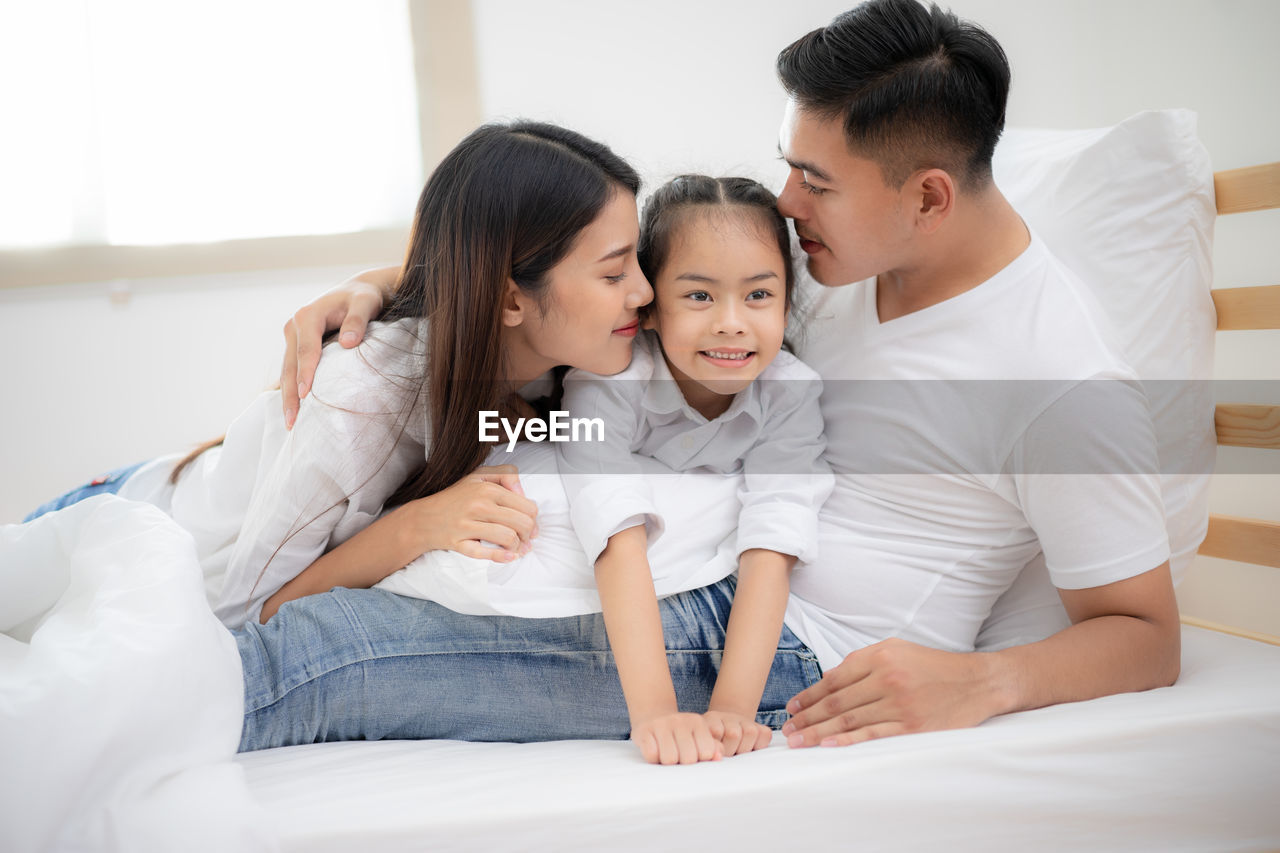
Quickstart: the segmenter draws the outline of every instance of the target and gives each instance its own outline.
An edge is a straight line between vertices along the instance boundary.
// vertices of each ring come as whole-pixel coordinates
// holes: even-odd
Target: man
[[[910,0],[871,0],[792,44],[778,58],[778,73],[789,96],[778,147],[792,170],[778,206],[793,221],[813,279],[825,286],[806,311],[798,353],[823,375],[829,456],[838,484],[821,517],[820,559],[795,573],[786,624],[759,719],[782,726],[791,746],[842,745],[894,734],[975,725],[999,713],[1172,684],[1179,670],[1179,632],[1149,418],[1128,369],[1082,285],[1037,241],[991,180],[991,156],[1003,125],[1010,72],[999,45],[983,30]],[[597,620],[539,620],[537,626],[459,616],[424,602],[388,602],[371,591],[340,591],[296,602],[265,628],[251,627],[239,638],[247,676],[245,748],[325,738],[407,736],[518,740],[618,735],[620,694]],[[974,652],[974,638],[998,597],[1041,552],[1072,624],[1045,639],[995,652]],[[725,584],[664,601],[664,628],[681,707],[705,705],[715,668],[694,663],[724,640],[712,630],[733,591]],[[292,326],[283,386],[290,390],[299,363],[304,387],[318,357],[319,329],[341,323],[343,345],[353,345],[382,303],[379,288],[356,283],[301,311]],[[1092,427],[1099,408],[1132,428],[1102,434]],[[426,619],[430,634],[407,637]],[[298,401],[285,398],[290,420]]]

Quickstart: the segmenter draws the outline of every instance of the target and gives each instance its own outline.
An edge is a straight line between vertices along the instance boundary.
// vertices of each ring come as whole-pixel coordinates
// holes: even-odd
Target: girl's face
[[[786,321],[784,261],[774,237],[754,213],[716,207],[703,212],[695,212],[677,226],[671,250],[656,280],[656,306],[645,322],[645,327],[657,330],[668,365],[687,402],[707,419],[727,411],[734,395],[748,386],[776,357],[782,346]]]
[[[550,272],[548,285],[541,305],[510,283],[504,322],[508,328],[506,346],[517,384],[533,379],[556,365],[567,365],[603,375],[618,373],[629,365],[633,341],[639,327],[638,309],[652,300],[653,291],[638,265],[636,250],[639,230],[635,196],[618,189],[595,220],[579,234],[570,252]]]

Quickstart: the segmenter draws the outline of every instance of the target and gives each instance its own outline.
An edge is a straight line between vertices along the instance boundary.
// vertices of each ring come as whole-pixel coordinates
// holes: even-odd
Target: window
[[[176,258],[172,246],[232,241],[241,250],[292,235],[381,235],[390,239],[352,242],[357,254],[383,244],[400,246],[422,184],[425,148],[431,156],[431,109],[419,110],[419,90],[431,88],[415,72],[415,34],[432,28],[427,3],[355,0],[222,0],[215,4],[174,3],[170,0],[42,0],[38,3],[5,4],[0,16],[0,107],[8,128],[0,138],[0,268],[7,280],[58,261],[58,253],[40,252],[38,263],[22,261],[31,250],[76,246],[81,254],[127,260],[115,247],[170,247],[148,256]],[[437,38],[470,43],[470,30],[437,33]],[[465,2],[437,4],[465,11]],[[210,258],[204,246],[189,257]]]

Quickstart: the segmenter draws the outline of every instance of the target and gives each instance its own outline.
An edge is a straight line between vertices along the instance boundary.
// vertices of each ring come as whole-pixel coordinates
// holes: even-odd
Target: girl
[[[646,205],[638,259],[657,292],[628,370],[608,378],[577,369],[565,378],[565,404],[571,415],[590,414],[604,421],[605,441],[520,446],[509,456],[498,450],[489,460],[518,463],[526,493],[537,500],[542,534],[534,551],[511,566],[453,554],[431,552],[377,585],[392,592],[433,600],[459,612],[547,617],[602,612],[630,717],[631,736],[649,762],[684,763],[761,748],[770,742],[770,730],[754,721],[781,632],[791,567],[814,556],[818,510],[833,481],[821,456],[824,446],[818,376],[781,348],[793,281],[788,232],[769,192],[749,179],[682,176],[657,190]],[[656,598],[720,582],[737,567],[739,579],[720,670],[706,714],[680,713],[667,664]],[[264,613],[298,592],[353,585],[351,577],[332,576],[309,586],[304,575],[272,599]],[[649,478],[654,469],[711,473],[711,478]],[[370,566],[367,557],[352,557],[351,566]],[[719,741],[720,750],[708,749],[707,737]],[[741,499],[741,511],[724,513]],[[334,555],[358,545],[354,539]]]
[[[770,733],[754,722],[783,622],[791,571],[797,559],[812,560],[816,551],[818,510],[832,488],[833,478],[821,457],[824,446],[818,375],[781,349],[794,280],[788,231],[771,192],[747,178],[678,177],[655,192],[645,207],[640,248],[640,265],[655,287],[655,303],[645,312],[644,327],[655,333],[639,339],[630,368],[608,379],[573,370],[566,378],[566,405],[570,412],[589,412],[605,420],[607,440],[602,443],[571,442],[558,445],[574,526],[592,565],[631,720],[632,736],[648,759],[676,751],[681,730],[669,722],[676,708],[646,548],[662,531],[662,516],[638,471],[631,452],[654,457],[676,470],[707,469],[720,474],[743,473],[742,508],[737,520],[738,583],[725,640],[724,657],[705,717],[715,731],[741,732],[740,752],[767,745]]]
[[[554,366],[567,364],[610,374],[628,365],[638,310],[652,295],[636,261],[638,176],[605,146],[553,125],[521,122],[480,127],[444,158],[423,189],[394,301],[380,324],[357,350],[330,349],[291,433],[278,423],[279,391],[265,393],[231,425],[223,442],[173,472],[173,459],[160,460],[104,485],[126,497],[150,501],[167,510],[195,539],[216,613],[231,628],[257,615],[263,600],[392,505],[406,535],[379,543],[400,566],[429,549],[478,547],[478,540],[501,541],[513,553],[532,536],[535,507],[517,492],[513,475],[499,471],[472,473],[489,449],[475,440],[474,411],[531,412],[517,392]]]

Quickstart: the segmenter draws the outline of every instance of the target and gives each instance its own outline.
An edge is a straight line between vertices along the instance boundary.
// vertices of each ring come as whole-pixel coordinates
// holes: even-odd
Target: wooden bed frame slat
[[[1216,289],[1210,292],[1217,311],[1217,327],[1218,331],[1239,330],[1280,329],[1280,285]]]
[[[1233,404],[1218,404],[1215,411],[1215,424],[1217,435],[1217,443],[1221,446],[1233,446],[1272,449],[1280,449],[1280,406]]]
[[[1210,514],[1208,532],[1198,552],[1207,556],[1272,567],[1280,569],[1280,523],[1214,514]]]
[[[1250,167],[1216,172],[1214,178],[1216,206],[1218,214],[1227,214],[1270,209],[1280,207],[1280,162]]]
[[[1266,633],[1252,631],[1184,615],[1180,617],[1180,621],[1185,625],[1202,628],[1266,643],[1280,646],[1280,637]]]

